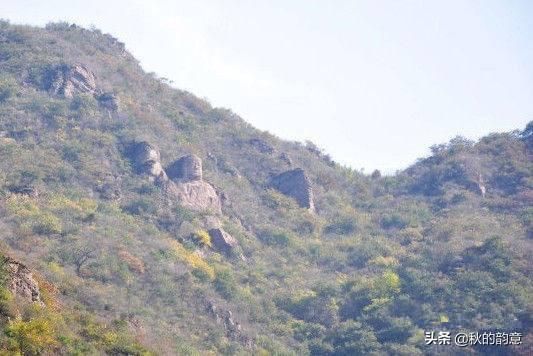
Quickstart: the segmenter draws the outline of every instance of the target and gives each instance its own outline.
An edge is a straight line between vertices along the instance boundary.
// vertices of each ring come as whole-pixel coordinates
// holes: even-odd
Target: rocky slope
[[[0,23],[0,237],[4,254],[18,256],[21,263],[45,278],[61,308],[37,307],[38,319],[25,311],[15,325],[3,318],[0,345],[16,353],[141,354],[151,351],[157,354],[393,354],[400,355],[435,354],[442,350],[424,343],[424,330],[515,331],[531,335],[531,262],[532,123],[521,131],[490,135],[475,143],[461,138],[433,147],[431,155],[392,177],[371,176],[340,166],[311,143],[287,142],[253,128],[229,109],[217,108],[187,92],[177,90],[150,73],[145,73],[123,44],[109,35],[63,23],[38,28]],[[22,294],[40,300],[23,265],[13,264],[20,275],[15,290],[4,280],[7,295]],[[27,334],[33,319],[54,326],[40,345]],[[505,349],[516,353],[527,352],[527,345]],[[487,351],[474,345],[466,349],[473,354]]]

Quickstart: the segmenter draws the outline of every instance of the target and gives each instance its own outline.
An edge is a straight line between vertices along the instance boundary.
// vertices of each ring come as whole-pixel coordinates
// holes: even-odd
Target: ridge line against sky
[[[533,34],[533,2],[523,1],[379,1],[338,1],[329,3],[317,1],[273,1],[262,3],[243,1],[105,1],[51,0],[44,2],[33,0],[1,2],[0,16],[16,23],[43,25],[52,21],[69,21],[88,28],[92,25],[120,39],[140,62],[144,69],[172,80],[175,86],[206,98],[214,105],[230,108],[259,129],[267,130],[287,140],[312,140],[340,163],[370,171],[377,168],[389,173],[402,168],[428,153],[428,146],[446,141],[459,134],[474,140],[492,131],[506,131],[523,128],[533,117],[533,43],[529,40]]]

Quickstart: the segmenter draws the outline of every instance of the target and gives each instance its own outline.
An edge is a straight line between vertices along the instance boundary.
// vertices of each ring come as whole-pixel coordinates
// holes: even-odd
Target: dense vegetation
[[[37,28],[0,22],[0,238],[3,253],[23,261],[41,276],[43,285],[50,289],[46,307],[26,306],[19,311],[4,287],[0,292],[3,335],[0,342],[3,349],[25,354],[54,353],[77,354],[142,354],[150,350],[157,354],[291,354],[338,355],[377,354],[411,355],[453,352],[453,346],[425,346],[424,330],[466,331],[497,330],[532,332],[532,176],[533,122],[522,131],[489,135],[474,143],[459,137],[431,149],[433,154],[394,176],[368,175],[340,166],[311,143],[285,142],[268,133],[256,130],[228,109],[215,108],[189,93],[173,88],[153,74],[143,72],[137,61],[111,36],[62,23]],[[158,146],[165,165],[190,152],[202,157],[205,178],[224,194],[222,226],[239,241],[239,253],[232,257],[212,250],[204,214],[166,203],[165,192],[136,172],[125,151],[129,142],[145,140]],[[81,63],[93,71],[101,89],[118,95],[121,108],[117,113],[101,107],[93,95],[78,94],[68,98],[48,93],[52,72],[61,66]],[[317,213],[299,207],[295,201],[268,187],[272,175],[301,166],[312,180]],[[243,328],[238,334],[230,332],[210,311],[211,304],[230,312]],[[112,200],[101,192],[110,186],[119,193]],[[19,194],[21,187],[32,187],[39,195]],[[468,350],[473,354],[483,352],[474,347]]]

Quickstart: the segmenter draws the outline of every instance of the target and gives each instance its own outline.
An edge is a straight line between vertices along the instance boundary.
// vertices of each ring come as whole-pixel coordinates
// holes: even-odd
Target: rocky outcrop
[[[41,297],[38,283],[31,272],[25,265],[9,257],[3,257],[4,261],[4,267],[7,273],[7,288],[14,296],[28,302],[33,302],[41,305],[45,305],[41,299]]]
[[[306,208],[314,212],[314,206],[313,193],[310,181],[303,169],[298,168],[279,174],[273,178],[271,183],[273,188],[279,191],[283,194],[291,197],[295,199],[300,207]]]
[[[207,310],[215,320],[217,324],[222,325],[224,329],[227,336],[234,340],[238,341],[248,348],[253,348],[254,344],[253,340],[244,333],[241,325],[234,317],[232,311],[224,309],[216,305],[213,302],[209,301],[207,303]]]
[[[55,69],[52,75],[51,81],[48,90],[51,93],[57,95],[62,95],[68,98],[72,98],[76,93],[85,93],[94,94],[96,91],[96,79],[94,74],[84,66],[80,64],[75,64],[73,65],[62,65]]]
[[[119,200],[121,197],[121,192],[120,187],[116,184],[112,182],[107,182],[97,188],[97,190],[100,194],[100,198],[107,200]]]
[[[201,181],[203,178],[202,161],[197,155],[192,154],[183,157],[179,159],[169,166],[166,170],[167,174],[170,179],[181,181]]]
[[[215,189],[208,183],[204,181],[172,182],[171,180],[167,186],[167,192],[172,196],[183,206],[190,209],[200,211],[208,211],[214,213],[221,213],[221,203]]]
[[[194,155],[189,155],[181,158],[172,164],[165,170],[162,166],[160,159],[160,153],[156,147],[147,142],[140,142],[132,145],[129,155],[131,158],[138,173],[146,174],[151,181],[161,186],[170,198],[176,201],[183,206],[190,209],[200,211],[206,211],[217,214],[221,213],[221,201],[214,187],[203,180],[202,167],[202,162],[200,158]]]
[[[214,248],[226,254],[231,254],[234,249],[238,246],[238,241],[232,236],[221,228],[215,228],[208,231],[211,238],[211,241]]]
[[[160,162],[160,154],[158,149],[150,143],[144,141],[142,142],[136,143],[130,148],[131,153],[130,154],[136,169],[140,173],[147,174],[152,182],[163,183],[168,181],[168,178]]]
[[[97,100],[100,106],[106,109],[114,112],[119,110],[120,106],[120,102],[118,96],[115,94],[110,92],[106,92],[97,96]]]
[[[166,169],[168,177],[171,179],[173,184],[169,186],[169,192],[176,197],[180,204],[190,209],[202,211],[208,211],[216,213],[221,213],[221,201],[214,187],[203,180],[202,161],[198,156],[192,154],[183,157],[174,162]]]
[[[479,193],[483,198],[485,198],[486,192],[486,188],[483,176],[481,173],[478,173],[477,179],[476,182]]]

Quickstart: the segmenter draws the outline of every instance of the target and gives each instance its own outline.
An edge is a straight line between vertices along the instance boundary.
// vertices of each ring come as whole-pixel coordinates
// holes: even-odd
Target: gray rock
[[[153,145],[144,141],[143,142],[135,143],[131,149],[131,157],[138,172],[146,174],[154,181],[157,183],[163,183],[169,180],[161,164],[159,150]]]
[[[121,198],[121,191],[119,186],[113,183],[104,183],[102,186],[97,189],[103,199],[110,200],[117,200]]]
[[[234,248],[235,248],[239,245],[237,240],[232,236],[221,228],[215,228],[208,231],[211,238],[211,242],[216,249],[226,254],[230,254]]]
[[[45,306],[41,298],[38,282],[36,281],[31,272],[25,265],[9,257],[4,257],[4,264],[7,274],[7,288],[13,295],[22,299],[28,302],[33,302]]]
[[[171,164],[166,170],[167,174],[170,179],[182,181],[201,181],[203,178],[202,165],[202,161],[197,155],[192,154],[183,157]]]
[[[120,107],[120,101],[118,97],[113,93],[107,92],[100,94],[97,98],[99,105],[111,111],[118,111]]]
[[[169,195],[173,197],[183,206],[190,209],[198,211],[205,211],[220,214],[221,212],[221,203],[215,189],[208,183],[204,181],[174,182],[170,181],[166,185],[166,189]]]
[[[284,152],[280,154],[279,158],[284,162],[290,167],[293,165],[292,159],[290,157],[287,153]]]
[[[48,89],[50,93],[57,95],[62,95],[68,98],[72,98],[76,93],[87,93],[94,94],[96,90],[96,79],[94,74],[84,66],[80,64],[75,64],[70,66],[66,65],[63,65],[57,68],[53,74],[53,78]]]
[[[310,180],[302,168],[298,168],[280,174],[274,177],[271,183],[273,188],[279,191],[283,194],[291,197],[295,199],[300,207],[306,208],[311,211],[314,211],[314,202],[313,193]]]
[[[170,195],[176,197],[180,204],[188,208],[199,211],[205,211],[217,213],[221,213],[221,202],[217,192],[214,187],[207,182],[203,181],[202,160],[197,156],[192,154],[183,157],[179,159],[166,168],[166,172],[168,176],[172,181],[167,185],[167,189]]]
[[[221,325],[224,329],[227,336],[239,342],[249,349],[251,349],[255,347],[253,340],[245,333],[241,325],[235,318],[230,310],[222,308],[216,305],[212,301],[207,301],[207,310],[215,320],[217,324]]]

